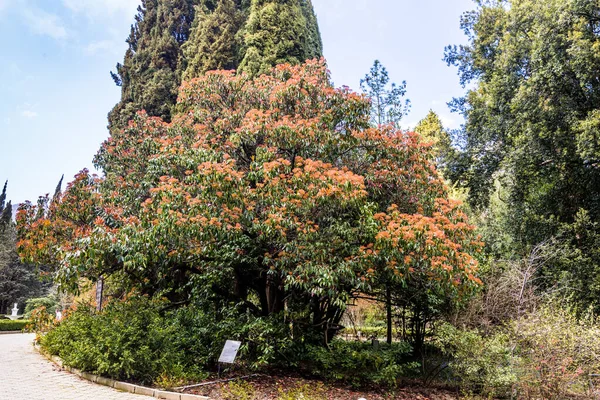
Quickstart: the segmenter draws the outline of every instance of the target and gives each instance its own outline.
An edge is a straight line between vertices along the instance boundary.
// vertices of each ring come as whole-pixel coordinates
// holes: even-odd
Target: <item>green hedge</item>
[[[0,320],[0,331],[22,331],[25,327],[26,325],[30,323],[30,321],[26,320]]]

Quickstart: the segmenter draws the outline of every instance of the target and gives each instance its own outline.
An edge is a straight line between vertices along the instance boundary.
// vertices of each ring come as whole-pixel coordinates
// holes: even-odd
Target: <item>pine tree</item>
[[[297,64],[322,55],[322,47],[312,6],[307,0],[252,0],[249,17],[243,32],[245,51],[239,69],[253,75],[265,72],[274,65],[284,63]]]
[[[197,0],[143,0],[127,40],[128,45],[123,64],[117,64],[117,73],[111,73],[115,83],[122,88],[121,100],[109,114],[109,126],[110,130],[123,128],[136,112],[143,109],[151,116],[158,116],[169,122],[171,109],[176,100],[178,88],[181,82],[181,75],[179,65],[182,55],[181,45],[188,40]]]
[[[398,128],[401,118],[406,115],[410,109],[410,99],[403,100],[406,93],[406,80],[399,85],[391,82],[387,70],[379,60],[375,60],[369,72],[359,83],[364,94],[371,99],[372,108],[371,115],[371,123],[375,126],[380,126],[386,124],[392,124]]]
[[[184,44],[183,50],[187,63],[183,78],[187,80],[198,76],[209,70],[224,69],[228,70],[237,68],[239,61],[239,41],[237,34],[243,23],[243,16],[242,12],[233,0],[221,0],[213,12],[206,8],[197,13],[196,18],[189,41]]]

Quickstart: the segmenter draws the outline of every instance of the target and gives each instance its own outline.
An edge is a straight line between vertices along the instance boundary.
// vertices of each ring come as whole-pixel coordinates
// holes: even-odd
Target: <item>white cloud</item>
[[[30,119],[36,118],[38,117],[38,113],[34,111],[29,110],[25,110],[21,112],[21,116],[25,118]]]
[[[68,33],[61,20],[58,16],[37,8],[31,7],[22,9],[22,14],[27,24],[34,34],[45,35],[57,40],[63,40],[68,37]]]
[[[139,0],[62,0],[64,6],[77,13],[85,13],[89,18],[108,17],[114,16],[117,13],[121,14],[131,20],[138,6],[142,2]]]
[[[443,126],[447,129],[455,129],[460,128],[461,123],[454,118],[451,117],[447,115],[439,115],[439,117],[441,121]]]
[[[103,40],[99,41],[95,41],[88,44],[85,48],[85,52],[89,55],[94,55],[100,52],[109,52],[115,54],[120,54],[122,49],[120,48],[123,46],[120,46],[112,40]]]

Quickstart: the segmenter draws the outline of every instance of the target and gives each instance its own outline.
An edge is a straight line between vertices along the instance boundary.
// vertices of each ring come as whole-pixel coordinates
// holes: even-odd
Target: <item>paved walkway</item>
[[[122,392],[103,386],[94,384],[62,370],[54,364],[50,362],[36,352],[33,348],[32,343],[34,335],[30,334],[1,334],[0,339],[0,400],[148,400],[154,398]]]

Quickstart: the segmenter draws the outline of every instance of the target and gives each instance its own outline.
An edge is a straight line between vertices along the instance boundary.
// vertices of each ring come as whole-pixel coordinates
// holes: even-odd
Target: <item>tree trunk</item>
[[[392,311],[391,296],[391,292],[388,284],[386,287],[386,311],[387,333],[387,343],[391,345],[392,343]]]

